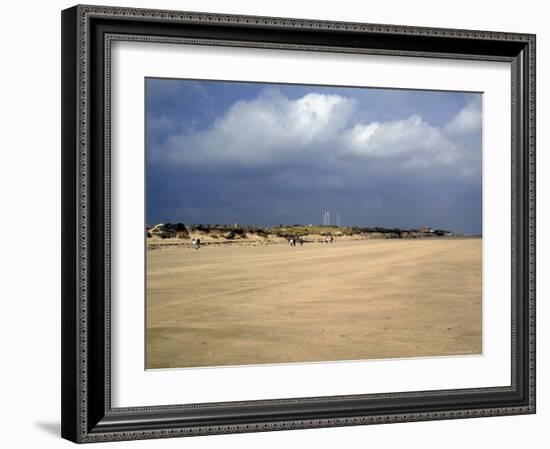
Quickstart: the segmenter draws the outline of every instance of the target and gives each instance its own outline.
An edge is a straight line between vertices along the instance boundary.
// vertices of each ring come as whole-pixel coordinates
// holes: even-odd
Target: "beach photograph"
[[[144,234],[146,257],[145,369],[187,368],[482,355],[482,93],[466,92],[161,78],[145,78],[146,213]]]

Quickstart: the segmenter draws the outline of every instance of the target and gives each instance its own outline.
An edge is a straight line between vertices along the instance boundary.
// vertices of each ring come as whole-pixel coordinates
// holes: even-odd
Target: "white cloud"
[[[350,122],[356,109],[356,104],[354,100],[335,95],[326,95],[313,93],[296,100],[290,100],[276,91],[267,91],[254,100],[237,102],[207,130],[191,134],[178,135],[169,137],[159,150],[163,159],[167,158],[171,162],[233,162],[248,165],[263,164],[289,157],[303,157],[304,152],[313,151],[316,146],[324,144],[340,134]]]
[[[295,100],[289,99],[276,90],[266,90],[255,99],[248,101],[238,101],[208,129],[201,131],[169,136],[157,150],[156,159],[171,163],[217,164],[261,167],[274,163],[291,167],[298,161],[308,161],[312,166],[322,159],[325,166],[328,160],[335,165],[341,164],[364,165],[385,163],[392,164],[392,168],[412,171],[446,167],[451,168],[452,172],[468,176],[480,173],[480,140],[470,136],[481,128],[481,105],[479,101],[467,104],[445,127],[433,126],[417,115],[400,120],[381,122],[356,122],[359,114],[357,101],[342,96],[312,93]]]
[[[366,125],[358,124],[349,130],[346,136],[348,146],[347,151],[355,155],[370,158],[399,158],[401,164],[407,163],[408,167],[451,163],[457,160],[457,146],[447,138],[442,130],[427,123],[416,114],[406,119],[397,121],[373,122]]]
[[[463,108],[445,128],[446,132],[451,135],[459,136],[475,132],[481,129],[482,123],[482,118],[481,101],[472,101]]]

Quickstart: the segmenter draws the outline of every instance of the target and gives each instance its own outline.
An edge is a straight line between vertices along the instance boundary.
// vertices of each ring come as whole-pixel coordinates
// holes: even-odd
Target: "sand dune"
[[[481,322],[482,313],[481,298],[481,239],[443,239],[340,240],[333,244],[307,244],[300,248],[283,245],[215,247],[193,250],[186,247],[168,247],[147,252],[147,368],[211,366],[453,355],[480,354],[482,349]]]

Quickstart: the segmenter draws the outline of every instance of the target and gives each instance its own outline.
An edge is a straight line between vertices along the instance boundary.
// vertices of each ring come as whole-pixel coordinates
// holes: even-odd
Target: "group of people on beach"
[[[301,247],[304,243],[304,241],[301,237],[297,236],[299,237],[292,237],[288,238],[289,247],[290,246],[296,246],[297,242]]]
[[[295,246],[298,244],[302,247],[305,241],[301,236],[296,236],[298,237],[289,237],[288,240],[289,246]],[[192,239],[192,248],[197,250],[201,248],[201,243],[200,239]],[[325,238],[325,243],[333,243],[334,239],[332,235],[327,235]]]

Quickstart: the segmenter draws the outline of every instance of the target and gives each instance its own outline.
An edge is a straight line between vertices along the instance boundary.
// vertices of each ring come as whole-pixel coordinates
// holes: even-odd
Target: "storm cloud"
[[[339,214],[344,225],[414,228],[424,224],[466,233],[481,233],[482,178],[482,109],[481,94],[450,92],[406,91],[382,89],[276,85],[248,83],[151,79],[147,81],[147,223],[178,221],[186,223],[237,223],[264,226],[319,223],[324,210]]]

